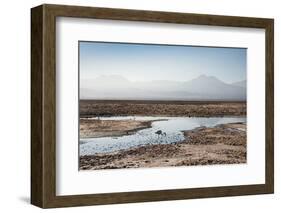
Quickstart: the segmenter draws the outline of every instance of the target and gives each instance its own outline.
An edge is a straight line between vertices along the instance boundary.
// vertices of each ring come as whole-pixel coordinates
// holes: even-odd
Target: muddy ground
[[[183,166],[198,165],[230,164],[235,164],[246,163],[246,124],[242,123],[235,123],[233,124],[223,124],[211,128],[203,127],[197,128],[193,130],[184,131],[185,140],[181,142],[173,144],[168,144],[148,145],[126,150],[111,153],[86,156],[80,156],[80,170],[112,169],[127,168],[152,167]]]
[[[87,138],[108,137],[113,137],[133,134],[141,129],[150,128],[153,121],[157,121],[158,120],[145,121],[133,120],[127,119],[129,120],[105,120],[93,119],[81,118],[80,121],[80,137],[83,138]]]

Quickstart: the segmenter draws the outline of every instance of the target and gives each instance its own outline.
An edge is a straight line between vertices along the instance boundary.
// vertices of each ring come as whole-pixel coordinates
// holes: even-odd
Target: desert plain
[[[140,145],[125,149],[116,150],[111,152],[80,155],[79,164],[80,170],[116,169],[127,168],[147,168],[156,167],[179,166],[211,165],[220,164],[235,164],[246,163],[247,155],[246,131],[247,131],[246,122],[236,122],[232,123],[227,123],[210,126],[201,126],[191,129],[182,129],[183,140],[171,143],[165,143]],[[165,117],[182,117],[191,118],[198,117],[202,118],[217,117],[246,117],[246,102],[239,101],[235,102],[211,101],[206,101],[202,102],[198,101],[124,101],[80,100],[80,138],[122,137],[128,135],[133,135],[142,130],[152,128],[153,122],[166,121]],[[155,119],[149,121],[145,120],[129,119],[111,120],[110,116],[155,116]],[[165,133],[159,132],[161,142],[161,137],[165,137]],[[104,120],[101,118],[108,118]]]

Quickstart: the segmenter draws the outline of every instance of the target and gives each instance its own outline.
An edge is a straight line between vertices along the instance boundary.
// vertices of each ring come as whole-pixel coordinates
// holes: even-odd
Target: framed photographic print
[[[55,5],[42,5],[31,9],[31,97],[32,122],[31,161],[31,203],[43,208],[170,200],[273,193],[274,189],[274,54],[274,19],[225,16],[102,8]]]

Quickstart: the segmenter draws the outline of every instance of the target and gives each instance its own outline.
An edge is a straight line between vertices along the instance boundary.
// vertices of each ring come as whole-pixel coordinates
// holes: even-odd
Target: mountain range
[[[108,99],[117,100],[115,99],[124,100],[237,100],[242,101],[246,100],[246,80],[232,83],[226,83],[213,76],[201,75],[191,80],[187,81],[154,80],[150,81],[130,81],[122,76],[116,75],[103,75],[93,79],[80,79],[80,99]]]

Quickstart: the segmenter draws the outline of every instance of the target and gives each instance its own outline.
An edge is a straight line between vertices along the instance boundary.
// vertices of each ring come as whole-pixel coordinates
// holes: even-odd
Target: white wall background
[[[278,92],[281,88],[280,62],[276,59],[281,57],[280,41],[281,17],[279,1],[275,0],[252,1],[238,0],[233,1],[225,0],[143,0],[106,0],[86,1],[65,0],[44,2],[37,0],[31,0],[21,1],[12,0],[1,2],[0,13],[1,30],[0,35],[0,42],[1,64],[0,68],[1,76],[0,80],[1,102],[0,119],[1,131],[0,163],[1,167],[0,182],[0,212],[8,212],[16,210],[23,212],[38,212],[42,210],[29,204],[30,175],[30,8],[43,3],[68,4],[77,5],[123,8],[198,13],[275,18],[275,123],[275,181],[275,195],[264,195],[206,199],[130,204],[89,207],[84,207],[53,209],[48,212],[77,212],[81,211],[88,212],[140,212],[152,211],[163,212],[226,212],[230,213],[259,211],[276,212],[280,205],[281,191],[280,179],[281,173],[280,165],[281,159],[281,147],[279,143],[281,138],[280,128],[281,116],[280,110],[281,98]]]

